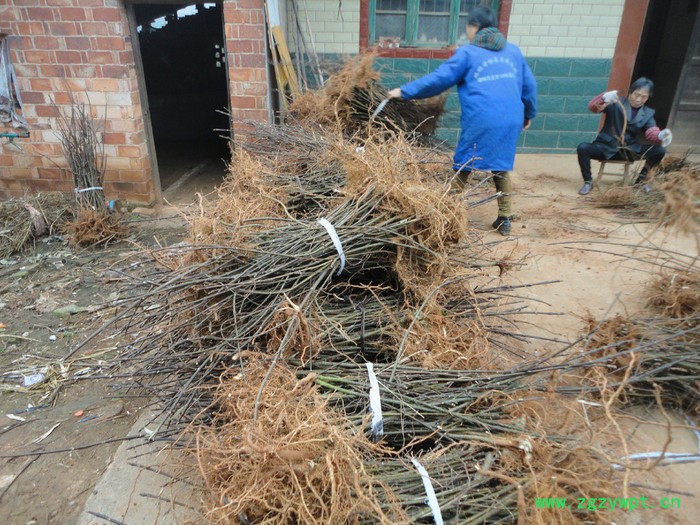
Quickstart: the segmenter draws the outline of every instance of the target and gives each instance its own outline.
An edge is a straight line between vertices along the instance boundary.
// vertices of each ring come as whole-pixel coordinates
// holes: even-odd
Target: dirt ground
[[[108,318],[101,306],[123,297],[125,281],[121,270],[129,265],[127,258],[147,247],[181,241],[186,231],[178,219],[137,221],[132,238],[104,250],[75,250],[59,239],[40,240],[34,249],[0,262],[0,378],[0,524],[77,524],[87,499],[111,462],[124,436],[137,437],[140,429],[134,426],[145,402],[119,395],[115,388],[129,378],[85,379],[84,370],[100,371],[100,364],[113,355],[123,336],[111,328],[113,337],[96,339],[80,351],[81,360],[67,369],[59,367],[64,357]],[[583,333],[583,317],[589,313],[598,319],[622,311],[633,315],[643,306],[645,285],[659,268],[640,260],[660,248],[697,256],[698,238],[657,229],[651,224],[624,222],[613,211],[595,208],[576,193],[581,183],[574,156],[521,155],[516,161],[513,234],[506,242],[489,228],[496,214],[495,202],[476,208],[472,215],[472,227],[481,230],[495,257],[514,263],[502,278],[509,284],[554,283],[522,289],[520,294],[529,299],[534,314],[522,329],[533,337],[527,347],[529,353],[541,353],[577,338]],[[681,509],[640,509],[611,517],[617,524],[664,523],[682,525],[696,523],[700,510],[700,470],[697,462],[636,470],[632,476],[629,497],[680,498]],[[654,408],[640,408],[634,414],[617,414],[628,438],[629,452],[660,451],[667,437],[665,421]],[[681,414],[673,414],[672,451],[697,453],[700,444]],[[184,207],[192,198],[191,181],[166,198]],[[30,388],[21,388],[21,381],[38,372],[46,378]],[[610,453],[620,453],[613,444]],[[95,523],[110,523],[96,518]]]

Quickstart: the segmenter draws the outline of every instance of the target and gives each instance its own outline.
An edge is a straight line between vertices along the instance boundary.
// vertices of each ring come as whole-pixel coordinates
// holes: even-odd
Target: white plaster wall
[[[508,40],[520,46],[525,56],[536,57],[591,58],[612,58],[614,53],[623,11],[624,0],[561,0],[557,1],[531,0],[513,0],[508,35]]]
[[[304,30],[306,41],[310,44],[307,26],[307,20],[312,33],[315,49],[318,54],[329,53],[354,54],[359,53],[360,0],[296,0],[298,8],[300,22]],[[287,28],[288,38],[293,40],[296,29],[290,25],[293,18],[291,12],[292,8],[291,3],[287,1],[287,20],[289,24]]]

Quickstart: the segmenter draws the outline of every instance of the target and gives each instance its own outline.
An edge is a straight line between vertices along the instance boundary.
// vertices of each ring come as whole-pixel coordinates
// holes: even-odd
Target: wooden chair
[[[604,175],[619,177],[623,178],[622,184],[625,185],[632,183],[633,174],[632,169],[636,161],[620,160],[606,160],[604,161],[600,161],[600,167],[595,182],[597,186]],[[623,165],[623,170],[622,174],[619,170],[613,171],[606,171],[606,166],[611,164],[614,165]]]

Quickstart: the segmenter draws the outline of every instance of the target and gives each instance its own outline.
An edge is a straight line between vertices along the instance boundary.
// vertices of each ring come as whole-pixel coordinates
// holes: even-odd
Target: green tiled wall
[[[526,58],[538,82],[538,113],[529,130],[522,133],[518,143],[518,151],[525,153],[569,153],[574,151],[579,142],[593,140],[599,123],[599,116],[589,112],[587,106],[591,98],[605,90],[611,66],[611,59],[531,58]],[[431,72],[441,64],[444,60],[430,59],[377,58],[374,65],[382,75],[381,81],[384,86],[391,89]],[[452,88],[448,96],[438,136],[454,148],[460,131],[459,122],[460,108],[456,88]],[[323,55],[322,62],[326,65],[335,64],[335,69],[343,59],[338,55]],[[331,71],[334,67],[323,68]]]

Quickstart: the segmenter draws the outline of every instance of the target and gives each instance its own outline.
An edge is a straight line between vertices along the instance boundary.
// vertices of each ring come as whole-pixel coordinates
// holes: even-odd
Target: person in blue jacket
[[[506,236],[511,232],[511,184],[509,171],[513,169],[517,141],[521,130],[528,128],[537,111],[537,88],[535,79],[519,48],[508,42],[495,26],[495,19],[490,9],[479,5],[468,14],[466,31],[470,44],[459,47],[451,57],[430,74],[391,90],[388,97],[407,100],[433,97],[457,84],[461,110],[461,132],[454,156],[453,168],[462,184],[466,182],[470,172],[475,169],[492,172],[496,189],[502,193],[498,200],[498,217],[492,226]]]

